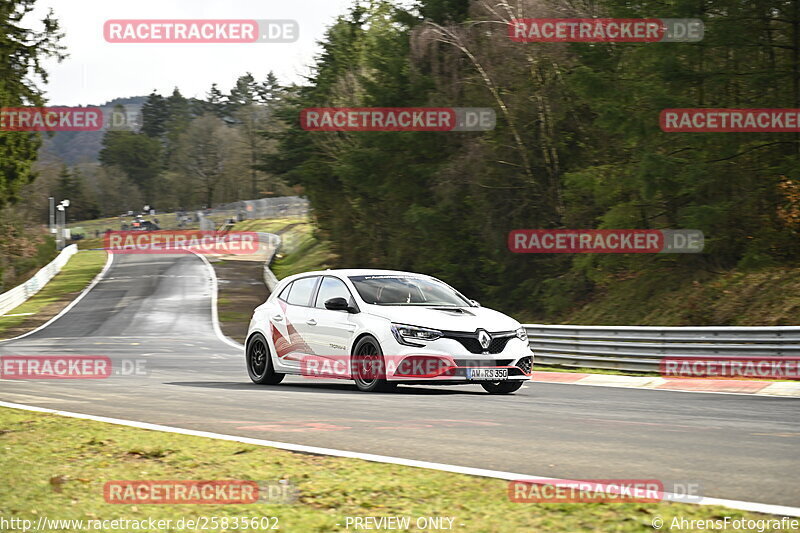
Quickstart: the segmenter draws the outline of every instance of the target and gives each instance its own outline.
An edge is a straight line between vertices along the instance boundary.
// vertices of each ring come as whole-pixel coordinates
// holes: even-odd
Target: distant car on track
[[[349,269],[311,272],[291,276],[281,281],[264,304],[256,308],[250,323],[245,348],[247,370],[252,382],[263,384],[278,384],[287,374],[311,377],[353,379],[360,390],[367,392],[389,390],[398,384],[480,384],[489,394],[515,393],[531,376],[533,358],[524,328],[515,320],[501,313],[482,307],[440,280],[426,275],[388,270]]]

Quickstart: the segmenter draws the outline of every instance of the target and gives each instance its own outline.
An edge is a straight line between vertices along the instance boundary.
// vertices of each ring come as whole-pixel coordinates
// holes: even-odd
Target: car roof
[[[396,270],[374,269],[327,269],[329,270],[304,272],[290,276],[284,281],[292,280],[297,278],[318,275],[335,275],[343,277],[370,275],[391,275],[414,276],[428,278],[432,277],[424,274]]]

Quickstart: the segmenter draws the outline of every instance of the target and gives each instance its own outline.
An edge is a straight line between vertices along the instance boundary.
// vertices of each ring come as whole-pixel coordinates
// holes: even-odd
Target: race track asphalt
[[[286,442],[541,476],[575,479],[660,479],[669,491],[674,484],[698,483],[704,496],[800,507],[800,403],[799,399],[529,383],[514,396],[489,396],[479,386],[401,387],[394,394],[360,394],[350,382],[292,377],[277,386],[258,386],[248,380],[242,351],[223,341],[215,332],[212,316],[213,271],[195,255],[117,255],[102,280],[73,308],[45,328],[22,338],[0,343],[0,355],[95,355],[111,357],[115,374],[104,380],[0,380],[0,400],[61,410]],[[126,375],[135,360],[144,367],[143,375]]]

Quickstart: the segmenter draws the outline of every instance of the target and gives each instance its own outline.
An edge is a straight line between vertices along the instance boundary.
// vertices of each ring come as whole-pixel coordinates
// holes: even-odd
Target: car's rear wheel
[[[490,394],[510,394],[515,392],[521,388],[524,382],[520,380],[516,380],[514,381],[508,381],[492,382],[482,383],[482,387]]]
[[[351,373],[358,389],[364,392],[388,392],[395,388],[396,384],[386,381],[385,363],[382,351],[377,340],[371,336],[364,336],[356,343],[351,356]]]
[[[262,334],[257,333],[249,339],[246,349],[246,361],[248,373],[250,378],[254,383],[263,384],[279,384],[283,379],[285,374],[276,373],[273,366],[267,342]]]

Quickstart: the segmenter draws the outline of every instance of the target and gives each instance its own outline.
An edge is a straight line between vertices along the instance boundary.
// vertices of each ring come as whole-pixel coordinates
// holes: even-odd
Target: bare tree
[[[241,152],[237,146],[241,141],[239,134],[234,128],[229,127],[219,118],[210,114],[205,114],[192,121],[188,129],[181,137],[177,156],[179,172],[192,183],[195,190],[199,192],[206,206],[212,206],[218,191],[224,183],[241,178]]]

